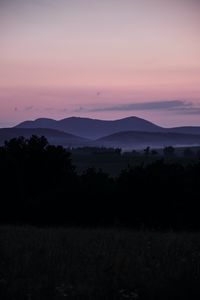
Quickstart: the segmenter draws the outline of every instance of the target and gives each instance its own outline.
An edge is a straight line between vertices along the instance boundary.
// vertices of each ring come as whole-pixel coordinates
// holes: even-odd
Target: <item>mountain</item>
[[[3,145],[5,140],[9,140],[16,137],[22,136],[26,138],[28,138],[32,136],[33,135],[41,136],[45,136],[48,140],[50,144],[58,145],[62,145],[66,147],[74,147],[87,146],[89,142],[87,139],[56,130],[52,129],[38,128],[4,128],[0,129],[0,145]]]
[[[175,147],[180,146],[191,146],[200,145],[200,135],[196,135],[168,132],[146,132],[132,131],[123,132],[117,133],[101,138],[97,140],[99,146],[110,147],[119,147],[123,149],[140,149],[144,148],[148,146],[152,147],[159,148],[171,145]]]
[[[9,140],[12,138],[22,136],[28,138],[34,135],[41,136],[45,136],[48,140],[50,144],[57,145],[61,145],[65,147],[78,147],[93,146],[102,147],[100,146],[109,147],[115,147],[125,149],[142,149],[148,146],[153,147],[160,147],[172,145],[173,146],[191,146],[200,145],[200,135],[195,135],[178,133],[168,132],[152,132],[132,131],[128,131],[120,132],[100,138],[95,140],[91,140],[87,139],[54,129],[38,128],[4,128],[0,130],[0,145],[4,144],[5,140]]]
[[[182,127],[178,127],[166,129],[169,132],[183,133],[186,134],[196,134],[200,135],[200,126],[184,126]]]
[[[155,147],[161,147],[170,145],[177,146],[185,146],[200,145],[200,127],[189,126],[172,128],[164,128],[156,125],[146,120],[134,116],[130,117],[111,121],[86,118],[72,117],[57,121],[52,119],[43,118],[37,119],[34,121],[26,121],[16,126],[13,130],[28,130],[26,131],[11,132],[13,137],[16,132],[19,135],[30,134],[45,135],[48,139],[50,143],[56,144],[60,144],[64,146],[103,146],[127,148],[143,148],[148,146]],[[42,130],[46,130],[43,133]]]
[[[140,118],[136,117],[130,117],[122,119],[111,121],[85,118],[71,117],[58,121],[51,119],[44,119],[46,118],[37,119],[34,121],[26,121],[16,126],[16,128],[47,128],[54,129],[69,133],[75,135],[81,136],[85,138],[93,139],[97,139],[104,136],[119,132],[128,131],[134,130],[134,131],[157,132],[162,132],[164,129],[150,122]]]
[[[141,118],[135,117],[130,117],[112,121],[106,120],[102,120],[86,118],[72,117],[60,120],[59,121],[51,119],[43,118],[37,119],[34,121],[27,121],[23,122],[16,126],[16,128],[45,128],[54,129],[75,135],[90,139],[97,139],[109,135],[116,133],[128,131],[156,132],[166,132],[188,134],[200,134],[200,127],[190,126],[170,128],[165,128],[161,127]]]

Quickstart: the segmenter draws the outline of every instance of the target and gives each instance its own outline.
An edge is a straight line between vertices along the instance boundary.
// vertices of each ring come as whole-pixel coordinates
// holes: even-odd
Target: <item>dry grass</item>
[[[0,228],[0,299],[5,300],[25,299],[29,300],[42,299],[89,299],[93,300],[98,299],[174,299],[200,299],[200,234],[180,233],[137,232],[133,231],[112,229],[108,230],[100,229],[77,229],[51,228],[41,229],[30,227],[18,227],[6,226]]]

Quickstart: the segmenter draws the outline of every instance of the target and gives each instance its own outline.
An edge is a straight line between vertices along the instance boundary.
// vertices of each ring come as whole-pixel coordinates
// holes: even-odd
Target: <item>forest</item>
[[[5,142],[4,146],[0,147],[0,187],[1,191],[0,212],[0,224],[25,224],[41,226],[61,226],[102,227],[128,227],[138,229],[149,229],[164,230],[168,229],[185,230],[198,230],[200,226],[199,210],[200,192],[200,162],[199,157],[187,164],[180,163],[178,159],[167,160],[161,156],[146,165],[142,160],[140,164],[128,166],[122,170],[119,175],[113,176],[100,169],[90,167],[80,174],[72,162],[71,153],[62,147],[50,145],[45,137],[32,136],[29,140],[22,137]],[[116,150],[111,155],[120,155],[120,151]]]

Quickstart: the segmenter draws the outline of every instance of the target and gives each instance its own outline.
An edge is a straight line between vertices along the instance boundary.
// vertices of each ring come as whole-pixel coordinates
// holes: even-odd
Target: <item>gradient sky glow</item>
[[[112,119],[134,115],[146,118],[161,125],[168,126],[187,124],[200,125],[200,0],[60,0],[0,0],[0,127],[11,125],[26,119],[32,119],[40,117],[51,117],[59,119],[73,115],[80,116],[88,116],[93,118]]]

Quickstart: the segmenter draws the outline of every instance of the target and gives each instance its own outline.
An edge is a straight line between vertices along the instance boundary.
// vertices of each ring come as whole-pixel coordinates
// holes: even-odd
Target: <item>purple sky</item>
[[[40,117],[50,117],[58,119],[74,115],[106,119],[114,119],[134,115],[145,118],[164,126],[170,126],[187,124],[200,126],[200,0],[54,0],[0,0],[0,127],[8,126],[27,119],[34,119]]]

